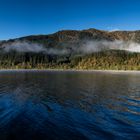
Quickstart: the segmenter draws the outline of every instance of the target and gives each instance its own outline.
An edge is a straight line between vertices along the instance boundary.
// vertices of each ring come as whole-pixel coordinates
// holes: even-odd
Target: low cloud
[[[71,50],[75,53],[83,53],[87,54],[95,52],[99,52],[105,50],[123,50],[131,52],[140,52],[140,44],[133,42],[128,42],[116,40],[114,41],[87,41],[89,40],[80,43],[82,44],[77,48],[77,46],[71,46],[59,49],[55,48],[45,48],[43,45],[34,43],[26,42],[25,41],[23,42],[18,41],[10,43],[4,44],[2,47],[5,52],[10,52],[8,51],[14,50],[18,52],[33,52],[37,53],[42,52],[46,54],[50,54],[59,55],[69,54],[71,51]],[[72,49],[67,49],[70,48]]]
[[[131,52],[140,52],[140,44],[134,42],[130,42],[116,40],[114,41],[87,41],[82,45],[81,50],[83,52],[88,53],[97,52],[105,50],[123,50]]]
[[[57,55],[58,54],[62,55],[67,53],[67,50],[63,49],[62,50],[53,48],[45,48],[43,45],[35,43],[32,43],[24,41],[20,42],[21,41],[15,41],[17,42],[13,42],[9,44],[9,43],[2,46],[3,50],[6,52],[12,51],[13,50],[19,52],[32,52],[37,53],[42,52],[48,54],[53,54]]]
[[[42,45],[32,43],[26,42],[25,41],[23,42],[17,41],[15,42],[1,46],[4,48],[4,51],[8,52],[12,50],[18,51],[19,52],[38,52],[45,51],[45,50]]]
[[[120,31],[120,29],[116,28],[112,29],[108,31],[111,32]]]

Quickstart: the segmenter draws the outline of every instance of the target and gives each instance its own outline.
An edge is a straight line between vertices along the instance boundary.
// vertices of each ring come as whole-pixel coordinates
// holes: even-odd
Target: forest
[[[13,50],[13,51],[6,52],[2,51],[0,53],[0,69],[67,69],[86,70],[91,70],[95,69],[96,70],[140,70],[140,53],[133,53],[125,51],[119,50],[109,50],[87,54],[76,54],[56,55],[49,55],[42,52],[37,53],[33,52],[17,52]]]

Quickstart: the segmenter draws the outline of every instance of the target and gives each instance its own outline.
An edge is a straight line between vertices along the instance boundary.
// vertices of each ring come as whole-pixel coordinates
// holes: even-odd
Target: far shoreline
[[[55,71],[58,72],[100,72],[103,73],[101,72],[110,73],[136,73],[140,74],[140,71],[138,70],[96,70],[92,69],[94,70],[90,69],[92,70],[88,69],[90,70],[82,69],[84,70],[80,69],[82,70],[78,69],[0,69],[0,73],[3,72],[25,72],[23,71],[28,72],[33,72],[31,71],[36,72],[46,72],[44,71],[52,72],[50,71],[55,72]]]

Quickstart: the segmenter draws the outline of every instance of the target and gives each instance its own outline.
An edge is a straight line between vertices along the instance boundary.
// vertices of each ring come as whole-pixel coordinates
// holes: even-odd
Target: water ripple
[[[118,75],[103,73],[91,73],[77,72],[79,73],[71,72],[10,72],[6,73],[0,74],[0,140],[8,140],[12,139],[17,140],[35,139],[40,140],[46,139],[55,140],[59,139],[64,140],[94,140],[106,140],[110,139],[115,140],[136,140],[140,138],[140,87],[139,85],[140,79],[139,75],[124,74]]]

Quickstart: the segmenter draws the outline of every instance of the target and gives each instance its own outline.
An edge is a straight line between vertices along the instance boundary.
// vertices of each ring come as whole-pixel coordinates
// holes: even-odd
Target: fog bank
[[[37,53],[42,52],[48,54],[52,54],[56,55],[59,54],[63,54],[68,53],[66,52],[68,51],[63,49],[63,50],[52,48],[46,48],[42,45],[40,44],[22,41],[23,42],[17,41],[9,44],[7,44],[2,46],[2,47],[5,52],[9,52],[13,50],[19,52],[32,52]]]
[[[4,44],[2,47],[5,52],[10,52],[8,51],[14,50],[18,52],[34,52],[36,53],[43,52],[47,54],[61,55],[70,53],[70,48],[76,53],[81,53],[79,52],[87,54],[89,53],[98,52],[105,50],[123,50],[131,52],[140,52],[140,44],[133,42],[128,42],[116,40],[117,41],[87,41],[89,40],[81,42],[81,43],[79,47],[73,45],[73,46],[68,45],[69,47],[63,47],[62,49],[52,48],[45,48],[43,45],[35,43],[32,43],[24,41],[20,42],[21,41],[17,41],[10,43]]]
[[[97,52],[105,50],[123,50],[131,52],[140,52],[140,44],[133,42],[129,42],[116,40],[114,41],[87,41],[82,45],[80,49],[81,49],[82,52],[86,53]]]

